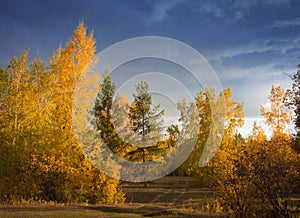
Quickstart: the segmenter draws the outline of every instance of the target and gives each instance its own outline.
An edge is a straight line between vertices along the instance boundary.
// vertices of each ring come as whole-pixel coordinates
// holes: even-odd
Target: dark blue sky
[[[267,96],[272,84],[289,87],[290,80],[283,73],[294,73],[297,69],[296,65],[300,62],[298,58],[300,51],[300,1],[284,0],[239,0],[222,1],[156,0],[152,1],[132,0],[125,1],[121,0],[89,0],[85,1],[77,0],[70,1],[62,0],[45,1],[35,0],[21,1],[9,0],[11,1],[1,1],[0,14],[0,64],[5,67],[9,59],[15,54],[20,55],[22,51],[30,48],[31,57],[38,55],[46,61],[60,43],[65,44],[80,20],[84,21],[90,29],[94,30],[98,51],[120,41],[133,37],[150,35],[170,37],[186,43],[200,52],[209,62],[215,70],[222,83],[223,87],[231,85],[234,99],[245,103],[245,114],[249,122],[259,117],[259,104],[266,104]]]

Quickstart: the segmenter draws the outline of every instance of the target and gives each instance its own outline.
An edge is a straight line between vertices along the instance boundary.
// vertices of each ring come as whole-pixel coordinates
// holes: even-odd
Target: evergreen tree
[[[115,102],[113,98],[114,98],[116,86],[106,71],[103,81],[101,84],[97,97],[94,109],[96,120],[97,129],[100,130],[100,135],[103,140],[106,144],[114,153],[124,157],[126,153],[126,148],[130,147],[128,143],[120,136],[119,136],[115,125],[123,125],[124,120],[124,113],[127,113],[126,108],[126,104],[122,107],[118,97]],[[113,112],[116,115],[112,116]]]
[[[146,137],[152,139],[157,139],[162,129],[163,120],[161,120],[161,116],[164,115],[164,110],[160,110],[160,105],[154,106],[152,104],[152,97],[149,93],[149,87],[146,81],[141,81],[136,87],[136,94],[133,94],[134,100],[129,110],[129,116],[132,130],[140,136],[144,146],[147,142]]]
[[[153,156],[159,156],[165,154],[166,150],[160,146],[155,141],[159,140],[161,131],[163,127],[162,124],[163,124],[162,117],[164,113],[164,110],[160,110],[160,105],[152,106],[152,97],[149,91],[149,87],[146,81],[141,81],[136,87],[136,94],[133,94],[134,100],[129,109],[129,117],[132,131],[138,135],[140,139],[142,145],[133,151],[128,154],[132,160],[145,162],[149,160],[153,159]],[[146,188],[146,181],[144,185]]]
[[[113,126],[111,122],[111,116],[113,104],[113,98],[115,93],[116,85],[112,82],[110,77],[106,71],[102,84],[101,83],[100,88],[96,99],[95,108],[96,123],[99,130],[100,130],[100,134],[102,138],[104,141],[108,141],[109,137],[111,137],[112,132],[113,130]]]

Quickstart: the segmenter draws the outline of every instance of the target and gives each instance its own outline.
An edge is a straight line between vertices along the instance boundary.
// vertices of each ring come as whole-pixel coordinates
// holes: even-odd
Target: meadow
[[[1,205],[0,213],[0,217],[222,217],[222,215],[214,212],[216,210],[215,199],[213,194],[213,190],[206,188],[200,188],[197,180],[190,177],[165,177],[155,181],[148,182],[146,188],[144,188],[142,183],[131,183],[125,182],[121,185],[126,197],[126,202],[122,204],[106,206],[94,206],[81,204],[79,205],[68,205],[45,203],[38,204],[34,203],[28,204],[28,203],[13,205]]]

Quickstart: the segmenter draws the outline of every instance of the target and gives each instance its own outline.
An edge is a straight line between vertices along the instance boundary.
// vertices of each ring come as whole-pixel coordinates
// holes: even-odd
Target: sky
[[[61,0],[44,1],[34,0],[21,1],[12,0],[8,1],[1,1],[0,14],[0,66],[5,67],[14,54],[19,55],[25,50],[30,49],[30,57],[40,56],[45,62],[60,44],[65,44],[80,21],[84,21],[93,32],[97,42],[98,52],[116,43],[133,37],[148,36],[159,36],[171,38],[182,42],[197,50],[208,62],[213,68],[223,87],[231,86],[234,100],[244,103],[245,119],[246,123],[242,131],[244,135],[248,133],[254,120],[258,120],[262,124],[262,118],[259,111],[259,105],[267,105],[267,98],[272,85],[281,85],[285,88],[290,87],[291,82],[287,74],[292,74],[296,72],[300,54],[300,1],[284,0],[235,0],[223,1],[205,0],[201,1],[193,0],[117,0],[90,0],[86,1],[76,0],[71,1]]]

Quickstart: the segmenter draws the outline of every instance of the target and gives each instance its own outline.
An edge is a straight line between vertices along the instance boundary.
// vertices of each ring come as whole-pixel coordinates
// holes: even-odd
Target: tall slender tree
[[[140,136],[143,143],[146,143],[146,136],[151,136],[149,135],[156,132],[160,132],[162,129],[162,122],[161,117],[164,113],[164,110],[160,110],[160,105],[154,106],[152,104],[152,97],[149,91],[149,87],[146,81],[141,81],[136,87],[136,94],[133,94],[134,100],[129,110],[129,117],[131,122],[131,126],[132,130]]]
[[[277,134],[281,134],[285,132],[286,132],[287,125],[291,122],[291,113],[290,113],[286,110],[285,103],[285,99],[286,99],[285,95],[285,90],[280,86],[274,87],[276,86],[272,86],[269,97],[268,98],[271,106],[271,110],[266,112],[265,107],[261,106],[260,109],[261,114],[266,118],[266,122],[270,127],[274,134],[274,136]]]
[[[96,121],[98,129],[100,130],[101,137],[106,141],[111,135],[113,130],[113,126],[111,122],[111,116],[113,104],[113,98],[115,93],[116,85],[111,81],[111,77],[108,75],[108,71],[104,74],[104,78],[97,96],[95,106],[95,113],[97,121]]]
[[[152,97],[149,91],[149,87],[147,82],[142,81],[136,85],[136,94],[133,94],[134,100],[129,109],[129,117],[132,131],[133,131],[140,137],[141,145],[135,150],[129,153],[132,158],[138,160],[138,162],[141,158],[143,163],[150,159],[156,154],[160,155],[165,153],[165,149],[155,145],[155,140],[160,140],[160,133],[163,127],[162,124],[163,124],[162,117],[164,114],[164,110],[160,110],[160,105],[152,106]],[[146,182],[144,182],[144,187],[146,187]]]
[[[97,129],[100,130],[100,135],[103,140],[106,144],[112,151],[120,156],[125,156],[126,150],[130,145],[119,135],[115,125],[122,125],[125,120],[124,113],[127,113],[126,106],[121,106],[121,103],[118,97],[116,95],[116,99],[114,99],[116,86],[107,72],[105,72],[104,76],[103,81],[100,86],[100,88],[96,100],[94,109],[96,120]],[[113,117],[113,113],[115,114]]]

